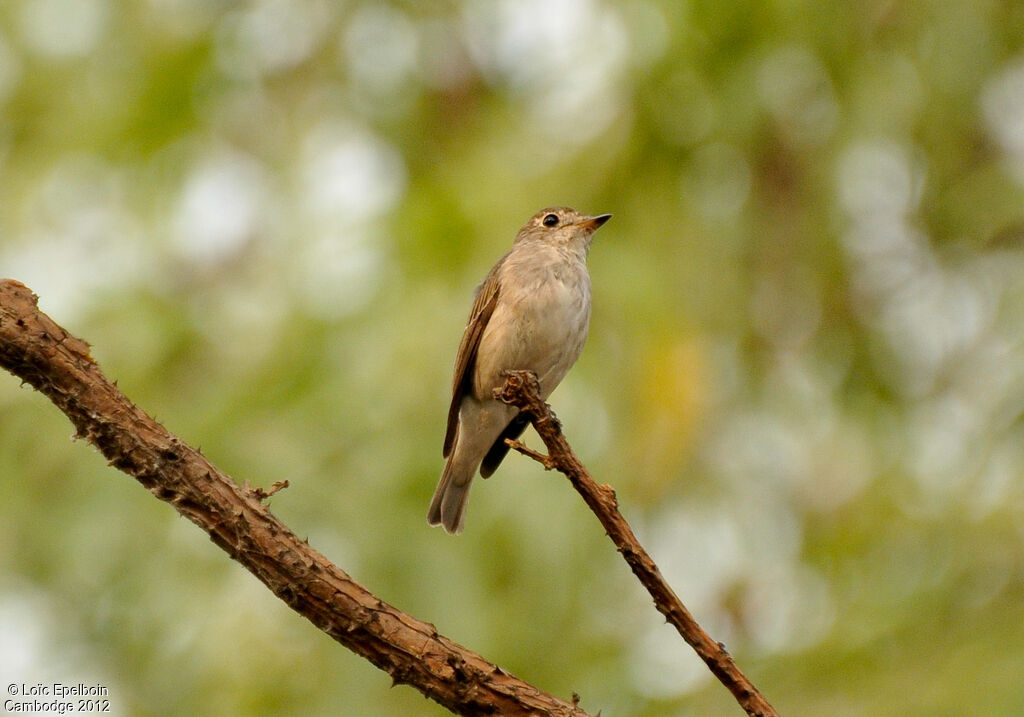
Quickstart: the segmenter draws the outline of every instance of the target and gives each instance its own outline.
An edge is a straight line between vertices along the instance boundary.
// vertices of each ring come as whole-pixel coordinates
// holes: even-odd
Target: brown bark
[[[546,469],[554,468],[565,475],[598,518],[607,533],[634,573],[652,597],[657,608],[704,661],[715,676],[726,686],[749,715],[759,717],[777,717],[777,713],[736,665],[723,644],[714,641],[696,621],[666,581],[619,511],[615,492],[610,485],[598,485],[575,455],[550,407],[540,399],[540,388],[536,375],[529,371],[510,371],[503,388],[495,392],[495,396],[526,413],[549,451],[547,457],[529,449],[517,441],[508,441],[510,446],[542,463]]]
[[[94,444],[112,465],[128,474],[210,535],[211,540],[257,577],[284,602],[330,636],[392,676],[393,682],[409,684],[455,713],[465,715],[548,715],[588,717],[576,704],[560,700],[511,675],[478,654],[445,638],[432,626],[385,603],[304,542],[259,501],[270,493],[240,486],[135,405],[100,370],[84,341],[74,337],[37,309],[35,296],[18,281],[0,281],[0,365],[47,396],[73,422],[79,436]]]

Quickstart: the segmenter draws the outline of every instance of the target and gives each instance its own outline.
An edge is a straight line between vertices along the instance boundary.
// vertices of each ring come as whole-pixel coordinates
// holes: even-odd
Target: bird
[[[587,216],[567,207],[548,207],[534,214],[517,233],[512,247],[494,265],[476,290],[475,299],[457,351],[443,452],[446,461],[427,515],[429,525],[440,525],[450,534],[462,533],[470,484],[478,470],[484,479],[493,474],[509,450],[505,440],[519,438],[529,421],[519,410],[496,399],[493,391],[503,385],[507,370],[531,370],[538,376],[542,400],[546,400],[578,358],[587,338],[591,308],[591,283],[586,261],[593,235],[612,215]]]

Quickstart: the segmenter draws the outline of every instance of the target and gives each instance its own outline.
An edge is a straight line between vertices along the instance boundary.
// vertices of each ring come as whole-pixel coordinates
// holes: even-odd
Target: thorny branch
[[[573,452],[549,406],[540,397],[540,386],[536,375],[531,371],[509,371],[503,388],[495,390],[495,397],[526,412],[550,453],[546,456],[527,448],[517,441],[507,441],[511,447],[539,461],[547,468],[554,467],[566,476],[596,516],[634,573],[651,595],[657,608],[704,661],[712,672],[730,691],[746,712],[753,717],[778,717],[774,709],[736,665],[723,645],[713,640],[696,621],[666,581],[619,511],[615,491],[608,485],[598,485]]]

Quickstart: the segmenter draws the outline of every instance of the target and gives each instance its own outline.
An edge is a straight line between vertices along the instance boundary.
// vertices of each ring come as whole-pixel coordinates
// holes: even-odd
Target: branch
[[[517,441],[507,441],[511,447],[541,462],[547,469],[554,467],[565,475],[599,520],[607,533],[634,573],[652,597],[657,608],[704,661],[712,672],[730,691],[746,712],[753,717],[778,717],[777,713],[735,664],[724,645],[713,640],[696,621],[668,584],[619,511],[614,489],[607,485],[598,485],[573,452],[548,404],[540,399],[540,386],[536,375],[531,371],[509,371],[503,388],[495,390],[496,397],[527,414],[550,453],[547,457],[528,449]]]
[[[299,538],[259,501],[274,492],[242,487],[127,399],[119,389],[105,377],[89,354],[88,344],[70,334],[37,309],[37,298],[23,285],[10,279],[0,281],[0,365],[44,394],[71,419],[79,436],[94,444],[113,466],[128,474],[210,535],[211,539],[292,608],[337,641],[388,673],[396,684],[408,684],[455,713],[465,715],[549,715],[561,717],[589,717],[573,703],[562,701],[511,675],[486,659],[440,635],[434,627],[383,602]]]

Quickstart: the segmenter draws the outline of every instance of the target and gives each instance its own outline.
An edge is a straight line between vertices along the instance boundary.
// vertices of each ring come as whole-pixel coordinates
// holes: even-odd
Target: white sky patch
[[[11,696],[7,688],[8,683],[17,685],[52,684],[58,682],[66,685],[80,683],[106,686],[112,696],[118,693],[118,685],[107,675],[101,675],[94,659],[81,647],[74,644],[62,630],[57,618],[58,608],[45,593],[15,583],[5,585],[5,591],[0,593],[0,672],[5,682],[3,694],[5,698]],[[19,695],[15,699],[24,701],[33,699]]]
[[[231,76],[250,79],[291,68],[308,59],[319,45],[324,31],[328,25],[329,6],[322,1],[292,2],[288,0],[258,0],[235,12],[226,15],[218,28],[216,47],[217,62],[221,69]]]
[[[320,316],[335,317],[359,309],[372,297],[386,265],[386,247],[373,225],[400,201],[406,187],[406,169],[401,156],[395,148],[366,129],[340,121],[325,121],[311,130],[304,141],[300,157],[298,193],[303,216],[301,223],[309,228],[300,250],[299,267],[300,285],[307,307]]]
[[[880,216],[895,218],[903,217],[917,206],[924,183],[924,172],[913,164],[905,148],[893,142],[881,141],[864,141],[854,145],[844,153],[839,162],[838,173],[840,205],[854,220],[867,221]]]
[[[1024,160],[1024,59],[1018,59],[987,83],[982,94],[982,106],[984,117],[992,134],[1006,152],[1020,160]]]
[[[20,22],[22,34],[27,45],[38,54],[58,59],[81,57],[94,51],[101,41],[106,28],[109,10],[106,0],[29,0],[21,6]]]
[[[712,674],[700,658],[672,626],[660,622],[641,633],[631,646],[633,654],[629,662],[631,677],[636,691],[650,698],[668,699],[694,691],[713,679]]]
[[[34,674],[45,662],[46,654],[46,636],[53,628],[42,606],[46,603],[38,599],[38,596],[16,593],[6,593],[0,596],[0,673],[10,680],[33,682],[42,677]]]
[[[466,35],[471,54],[485,76],[494,81],[508,83],[526,104],[529,114],[539,129],[549,137],[579,145],[587,143],[616,117],[620,105],[616,88],[618,75],[625,70],[629,54],[629,39],[616,10],[598,5],[592,0],[506,0],[495,4],[468,4],[466,18]]]
[[[862,141],[846,151],[838,163],[838,196],[852,224],[843,235],[844,247],[852,262],[857,305],[866,320],[882,331],[899,361],[896,378],[900,392],[920,397],[930,390],[941,371],[962,352],[969,349],[992,323],[998,307],[997,277],[980,267],[946,266],[926,235],[914,226],[911,218],[920,201],[926,174],[905,147],[887,141]]]
[[[143,229],[139,220],[128,208],[124,196],[124,179],[119,170],[90,155],[72,155],[65,158],[51,170],[34,189],[23,207],[25,225],[20,234],[6,238],[0,253],[0,264],[5,275],[23,282],[41,297],[44,310],[69,322],[81,314],[92,299],[107,288],[125,289],[150,280],[153,274],[153,265],[143,240]]]
[[[265,169],[251,156],[225,150],[219,150],[200,160],[186,180],[179,199],[173,222],[175,245],[186,258],[198,262],[209,262],[222,259],[237,251],[247,242],[263,232],[271,199],[268,176]]]
[[[300,268],[301,280],[298,285],[307,308],[317,315],[329,319],[338,317],[361,309],[372,297],[379,283],[385,264],[385,255],[380,245],[360,227],[349,227],[335,231],[327,231],[303,243]]]
[[[769,564],[754,571],[751,577],[752,584],[744,597],[742,608],[744,624],[759,648],[767,653],[783,653],[811,647],[824,637],[835,622],[836,606],[827,582],[820,574],[808,567],[798,564]]]
[[[327,122],[315,127],[305,139],[301,157],[301,194],[310,219],[327,224],[352,224],[374,219],[392,208],[402,196],[406,181],[406,170],[400,154],[390,145],[367,131],[342,123]]]

